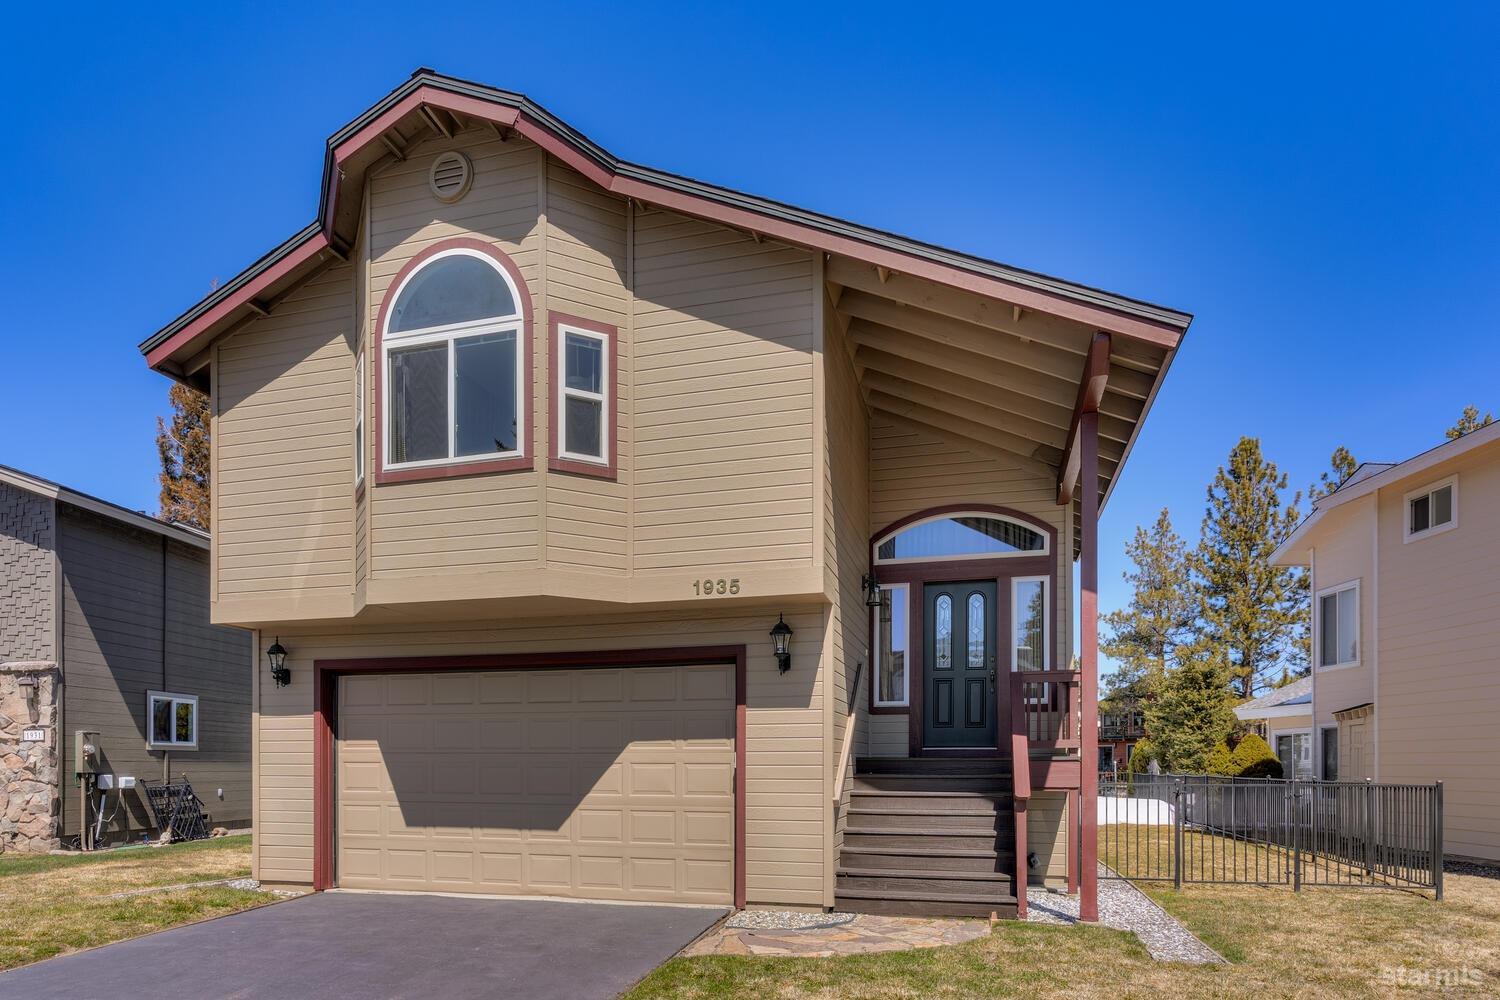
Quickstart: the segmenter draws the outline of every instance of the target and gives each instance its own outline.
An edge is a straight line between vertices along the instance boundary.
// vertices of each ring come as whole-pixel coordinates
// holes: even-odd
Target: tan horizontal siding
[[[216,472],[216,594],[226,596],[270,597],[347,592],[352,584],[354,531],[352,426],[353,416],[353,267],[339,264],[320,273],[278,303],[271,316],[258,320],[218,345],[215,367],[217,417],[214,436]]]
[[[1027,813],[1027,841],[1028,853],[1035,852],[1039,860],[1038,872],[1028,876],[1028,884],[1061,884],[1067,881],[1067,839],[1068,793],[1059,791],[1039,791],[1032,794]]]
[[[690,570],[719,564],[810,563],[813,557],[813,496],[813,262],[809,254],[659,210],[634,216],[632,330],[634,340],[633,415],[637,523],[633,543],[633,569],[640,571]],[[735,532],[729,513],[755,515],[760,502],[778,504],[774,522]]]
[[[823,905],[825,796],[822,691],[815,657],[823,636],[822,613],[786,611],[803,653],[802,668],[779,675],[766,640],[768,607],[715,615],[668,611],[658,615],[516,622],[500,628],[477,623],[422,627],[347,628],[280,635],[288,651],[293,681],[289,688],[261,687],[259,710],[260,784],[258,789],[261,827],[258,877],[266,881],[309,883],[312,859],[311,738],[312,660],[322,658],[437,655],[737,644],[747,647],[747,892],[752,904]]]
[[[1500,648],[1500,573],[1500,523],[1493,515],[1500,507],[1500,447],[1492,444],[1380,493],[1378,680],[1376,720],[1379,780],[1390,783],[1445,781],[1445,848],[1451,854],[1500,860],[1500,791],[1495,778],[1495,763],[1500,760],[1500,735],[1493,722],[1500,709],[1500,671],[1496,670],[1496,650]],[[1456,474],[1458,525],[1452,530],[1409,542],[1403,542],[1404,494]]]

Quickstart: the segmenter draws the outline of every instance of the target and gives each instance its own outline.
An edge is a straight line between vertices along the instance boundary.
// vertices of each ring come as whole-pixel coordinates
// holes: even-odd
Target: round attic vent
[[[444,202],[454,202],[463,197],[468,191],[472,181],[472,164],[468,157],[461,152],[450,151],[438,155],[432,163],[429,175],[429,185],[435,197]]]

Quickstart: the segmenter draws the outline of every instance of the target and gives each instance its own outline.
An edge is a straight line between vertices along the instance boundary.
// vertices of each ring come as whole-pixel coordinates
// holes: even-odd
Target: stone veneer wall
[[[60,804],[59,759],[56,732],[59,673],[55,663],[44,661],[0,662],[0,787],[4,792],[3,812],[0,816],[0,851],[43,852],[59,848],[58,823]],[[46,737],[41,741],[21,741],[24,728],[43,728]],[[21,683],[28,677],[35,685]]]
[[[53,500],[0,482],[0,661],[54,660],[58,657],[54,646],[56,517]]]

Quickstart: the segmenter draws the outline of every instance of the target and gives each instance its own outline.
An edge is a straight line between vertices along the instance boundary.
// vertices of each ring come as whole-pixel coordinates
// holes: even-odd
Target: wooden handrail
[[[855,707],[858,703],[858,694],[862,678],[863,663],[856,665],[853,683],[849,696],[849,709],[838,760],[837,779],[833,786],[831,799],[835,808],[841,800],[847,781],[848,764],[856,722]]]

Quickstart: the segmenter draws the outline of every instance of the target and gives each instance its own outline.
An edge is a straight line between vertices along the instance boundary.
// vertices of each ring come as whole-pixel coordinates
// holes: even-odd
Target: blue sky
[[[1433,445],[1466,402],[1500,410],[1500,61],[1492,52],[1500,17],[1493,6],[1259,5],[1250,14],[1213,5],[1071,5],[1052,14],[1041,5],[849,5],[846,12],[804,3],[672,8],[648,4],[419,6],[369,1],[354,16],[305,4],[283,11],[104,7],[57,16],[32,4],[11,12],[2,52],[14,109],[0,166],[0,286],[7,397],[0,460],[136,508],[155,510],[154,416],[164,411],[167,382],[144,367],[137,343],[313,217],[324,139],[421,65],[527,93],[621,156],[1196,313],[1197,318],[1104,519],[1103,607],[1122,601],[1120,544],[1162,505],[1195,537],[1206,484],[1239,435],[1253,433],[1299,486],[1313,480],[1340,443],[1363,459],[1396,460]]]

